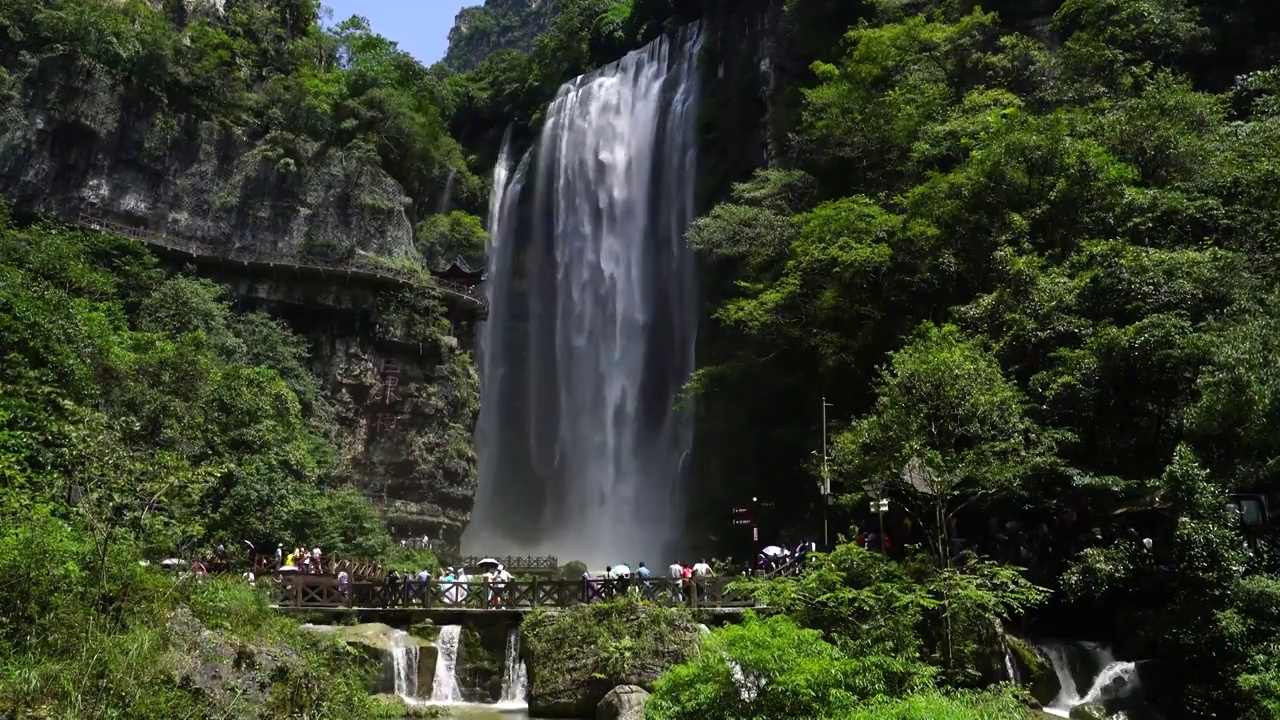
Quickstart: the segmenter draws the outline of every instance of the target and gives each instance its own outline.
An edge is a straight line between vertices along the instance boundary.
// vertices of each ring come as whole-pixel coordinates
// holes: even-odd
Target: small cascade
[[[505,654],[505,668],[499,705],[526,707],[527,676],[527,668],[520,656],[520,633],[519,628],[512,628],[509,632],[506,643]]]
[[[417,685],[419,652],[416,640],[406,632],[399,630],[392,630],[389,637],[389,641],[394,670],[394,690],[396,695],[407,702],[415,699],[418,691]]]
[[[448,213],[450,208],[454,189],[457,171],[454,167],[449,170],[444,188],[437,210],[437,214],[443,215]]]
[[[1131,695],[1139,689],[1139,682],[1135,663],[1116,660],[1109,649],[1092,643],[1080,643],[1072,645],[1051,641],[1041,646],[1059,682],[1061,688],[1057,696],[1044,710],[1049,713],[1061,717],[1068,717],[1072,708],[1083,703],[1105,703]],[[1077,683],[1077,676],[1085,679],[1086,683]],[[1082,693],[1080,687],[1087,687],[1086,691]]]
[[[450,704],[463,702],[463,698],[456,674],[458,652],[462,629],[461,625],[448,625],[441,628],[436,642],[437,657],[431,697],[432,703]],[[397,690],[400,684],[397,676]]]
[[[1021,679],[1017,664],[1013,656],[1011,649],[1006,645],[1003,658],[1005,675],[1005,680],[1015,683],[1020,683]]]

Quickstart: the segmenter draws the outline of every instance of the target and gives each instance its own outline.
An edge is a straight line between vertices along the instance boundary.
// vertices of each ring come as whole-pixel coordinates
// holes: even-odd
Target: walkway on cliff
[[[366,259],[355,258],[338,260],[293,254],[261,252],[212,244],[148,229],[119,223],[81,212],[74,218],[64,218],[68,222],[86,229],[123,235],[165,252],[187,255],[195,259],[208,259],[269,269],[281,268],[326,276],[338,276],[407,288],[434,287],[464,304],[487,314],[487,301],[478,289],[450,281],[410,267],[400,267],[371,255]]]

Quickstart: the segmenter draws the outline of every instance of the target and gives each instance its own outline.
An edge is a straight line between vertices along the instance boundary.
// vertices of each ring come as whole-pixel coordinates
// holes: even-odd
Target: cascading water
[[[450,168],[437,209],[437,214],[443,215],[449,212],[456,179],[457,172],[456,168]]]
[[[506,706],[517,706],[522,707],[526,705],[527,678],[527,668],[520,656],[520,633],[518,628],[512,628],[509,632],[506,643],[505,654],[505,667],[502,688],[499,705]]]
[[[694,259],[684,244],[684,233],[694,217],[700,32],[696,26],[659,40],[613,64],[566,84],[548,109],[542,136],[512,175],[506,152],[496,168],[491,202],[488,283],[490,314],[481,336],[482,408],[477,432],[480,478],[474,513],[464,541],[475,552],[540,552],[602,565],[624,559],[668,557],[677,550],[684,518],[683,487],[692,437],[689,407],[679,407],[679,392],[692,373],[699,314]]]
[[[1135,663],[1118,661],[1107,648],[1091,643],[1078,643],[1073,647],[1059,642],[1049,642],[1041,646],[1060,684],[1060,692],[1044,710],[1059,717],[1068,717],[1072,708],[1083,703],[1106,702],[1132,694],[1138,689],[1139,683]],[[1082,663],[1074,663],[1071,654],[1073,649],[1085,654],[1087,662],[1084,676],[1090,678],[1086,691],[1081,695],[1073,668]]]
[[[419,652],[417,643],[408,633],[400,630],[392,630],[389,636],[389,644],[392,657],[394,672],[394,690],[396,695],[406,701],[411,701],[415,699],[418,691],[417,685]]]
[[[460,625],[448,625],[441,628],[436,642],[437,656],[431,698],[431,703],[450,704],[463,702],[463,698],[456,674],[457,658],[462,628]]]

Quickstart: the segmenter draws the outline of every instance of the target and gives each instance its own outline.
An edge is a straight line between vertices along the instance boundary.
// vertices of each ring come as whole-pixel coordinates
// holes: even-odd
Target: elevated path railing
[[[408,287],[435,287],[463,302],[487,311],[487,301],[477,288],[470,287],[409,268],[360,259],[334,259],[283,253],[265,252],[222,246],[116,222],[81,212],[74,218],[63,218],[68,222],[86,229],[117,234],[132,238],[149,246],[198,258],[208,258],[268,268],[290,268],[319,273],[339,273],[364,280]]]
[[[271,581],[277,607],[324,610],[344,608],[366,610],[421,609],[447,611],[496,612],[529,611],[535,609],[565,609],[576,605],[607,600],[630,594],[659,604],[709,609],[743,609],[757,606],[752,598],[732,592],[731,584],[739,578],[720,577],[688,582],[670,578],[573,580],[549,580],[545,579],[515,580],[503,583],[419,581],[415,578],[398,578],[382,582],[352,581],[343,587],[336,578],[316,575],[293,575]]]

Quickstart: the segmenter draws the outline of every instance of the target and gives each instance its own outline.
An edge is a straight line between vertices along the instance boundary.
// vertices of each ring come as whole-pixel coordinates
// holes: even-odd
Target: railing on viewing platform
[[[470,568],[479,567],[482,560],[494,560],[511,573],[554,572],[559,570],[558,558],[551,556],[515,556],[497,557],[465,556],[441,560],[447,565],[454,567]]]
[[[599,580],[554,580],[538,579],[510,581],[505,583],[419,581],[415,577],[383,581],[352,581],[343,586],[333,577],[318,575],[287,575],[270,583],[278,607],[321,609],[416,609],[494,611],[525,611],[537,608],[559,609],[631,595],[664,605],[697,608],[749,608],[758,605],[752,598],[733,592],[729,586],[739,578],[721,577],[690,583],[668,578]]]

